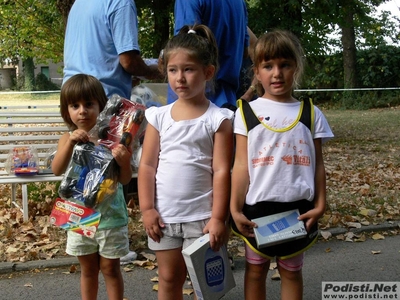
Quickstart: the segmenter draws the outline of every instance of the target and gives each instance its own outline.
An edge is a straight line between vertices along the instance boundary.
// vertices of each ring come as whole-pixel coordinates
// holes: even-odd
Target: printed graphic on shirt
[[[279,162],[275,159],[278,154],[280,157],[280,161],[284,161],[285,165],[303,166],[310,167],[311,165],[311,159],[310,155],[305,155],[309,153],[309,146],[307,142],[301,139],[299,139],[297,144],[293,144],[285,142],[271,144],[262,148],[262,149],[258,151],[258,157],[252,158],[251,162],[253,168],[268,166],[273,165]],[[287,154],[282,155],[282,152],[286,152]]]

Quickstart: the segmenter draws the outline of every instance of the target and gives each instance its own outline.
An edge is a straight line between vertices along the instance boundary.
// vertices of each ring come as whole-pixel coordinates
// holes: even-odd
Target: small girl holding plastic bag
[[[132,151],[131,147],[120,144],[112,150],[112,155],[119,166],[117,191],[115,196],[112,200],[103,202],[96,206],[96,210],[102,213],[98,229],[93,239],[68,230],[67,247],[66,252],[70,255],[77,256],[81,267],[81,299],[97,299],[99,271],[103,274],[109,299],[123,299],[124,285],[120,267],[120,258],[129,253],[128,227],[128,214],[121,184],[126,184],[130,181],[132,174],[131,163]],[[96,124],[97,118],[105,106],[108,100],[101,84],[95,77],[83,74],[77,74],[64,83],[61,90],[60,101],[61,115],[70,130],[60,138],[57,151],[52,162],[52,170],[56,176],[65,172],[70,162],[76,144],[81,143],[93,142],[88,133]]]

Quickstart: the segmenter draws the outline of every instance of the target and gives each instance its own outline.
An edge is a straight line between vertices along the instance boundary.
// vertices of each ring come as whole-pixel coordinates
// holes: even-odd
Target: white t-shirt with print
[[[261,201],[282,202],[291,202],[303,199],[313,201],[315,190],[314,184],[315,166],[315,152],[313,140],[319,138],[324,142],[332,138],[333,134],[326,119],[320,110],[314,106],[314,134],[300,121],[300,102],[288,103],[282,103],[263,98],[259,98],[249,103],[252,109],[262,124],[255,127],[248,133],[239,109],[237,110],[234,123],[234,133],[248,136],[248,167],[250,179],[249,189],[246,198],[246,202],[249,206]]]

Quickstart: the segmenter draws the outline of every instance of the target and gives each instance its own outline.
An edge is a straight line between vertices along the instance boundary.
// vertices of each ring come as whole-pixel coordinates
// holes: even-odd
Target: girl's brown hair
[[[183,49],[187,51],[192,58],[196,60],[205,67],[212,65],[216,68],[214,74],[216,74],[219,67],[218,58],[218,47],[214,35],[208,26],[200,24],[196,25],[190,26],[186,25],[182,27],[178,34],[169,40],[165,48],[163,49],[161,57],[161,72],[166,75],[168,62],[171,55],[174,52],[178,49]]]
[[[99,80],[94,77],[90,75],[84,74],[76,74],[67,80],[63,85],[61,89],[60,98],[60,112],[63,119],[66,124],[70,130],[74,130],[78,127],[71,121],[68,110],[69,105],[81,100],[88,101],[97,101],[99,104],[99,108],[101,112],[103,110],[108,100],[103,87]]]
[[[305,62],[303,49],[299,40],[294,34],[286,30],[275,30],[262,35],[257,41],[254,50],[254,68],[258,68],[261,63],[272,59],[281,58],[290,59],[294,61],[296,65],[296,71],[294,75],[294,88],[298,87],[299,83],[304,71],[304,66]],[[260,82],[256,86],[258,95],[264,95],[264,90]]]

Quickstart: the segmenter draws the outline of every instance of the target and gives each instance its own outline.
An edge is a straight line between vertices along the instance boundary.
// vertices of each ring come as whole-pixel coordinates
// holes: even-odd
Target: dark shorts
[[[318,225],[316,222],[308,233],[306,237],[280,244],[258,249],[255,238],[251,238],[245,237],[240,233],[232,219],[231,220],[231,226],[233,233],[243,239],[255,252],[263,257],[268,258],[276,257],[283,258],[289,258],[297,255],[305,251],[315,243],[318,237]],[[300,215],[314,208],[314,203],[307,200],[301,200],[289,203],[271,202],[260,202],[254,205],[249,205],[245,204],[243,208],[243,213],[249,220],[274,214],[295,209],[299,209]]]

